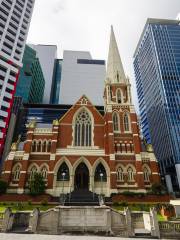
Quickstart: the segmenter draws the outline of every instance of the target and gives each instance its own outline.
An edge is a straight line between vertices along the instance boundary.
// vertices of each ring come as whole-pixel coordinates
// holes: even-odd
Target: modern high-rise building
[[[89,52],[75,51],[64,51],[63,56],[62,68],[61,79],[61,83],[59,101],[60,104],[73,104],[77,100],[77,96],[80,96],[82,93],[88,96],[91,100],[93,104],[101,106],[104,105],[103,95],[104,87],[104,81],[106,72],[105,67],[105,60],[93,60]]]
[[[13,98],[15,93],[17,80],[19,75],[19,68],[22,67],[22,59],[23,55],[28,31],[33,9],[35,0],[1,0],[0,3],[0,154],[2,151],[3,147],[8,125],[9,121],[11,108],[13,104]]]
[[[23,58],[23,66],[20,71],[20,73],[18,81],[15,95],[18,96],[22,97],[23,102],[26,103],[42,103],[44,94],[45,82],[45,81],[41,67],[39,60],[36,56],[36,51],[31,48],[27,45],[26,45]]]
[[[175,20],[153,19],[148,19],[140,39],[134,55],[134,65],[138,96],[140,109],[141,121],[144,136],[147,138],[147,141],[152,141],[155,152],[160,164],[161,173],[165,178],[169,192],[179,191],[180,187],[180,21]]]
[[[58,104],[59,102],[60,88],[61,84],[61,80],[62,64],[63,60],[61,59],[56,59],[55,62],[53,78],[51,90],[50,103],[53,104]]]
[[[45,80],[45,85],[43,101],[44,104],[48,104],[51,103],[51,92],[54,85],[54,72],[56,71],[57,63],[57,46],[55,45],[37,45],[29,44],[29,46],[35,50],[39,59],[42,69]]]

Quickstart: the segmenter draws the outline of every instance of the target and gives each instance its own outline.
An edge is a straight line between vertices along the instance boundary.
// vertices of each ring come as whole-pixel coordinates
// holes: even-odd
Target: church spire
[[[117,44],[114,33],[113,28],[113,26],[111,26],[111,32],[110,41],[109,50],[108,59],[107,68],[106,79],[112,83],[126,83],[126,78],[123,67],[119,52]]]

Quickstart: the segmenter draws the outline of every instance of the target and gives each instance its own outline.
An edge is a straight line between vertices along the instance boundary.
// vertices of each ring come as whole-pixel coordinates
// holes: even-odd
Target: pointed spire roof
[[[106,79],[110,81],[112,83],[126,83],[126,78],[122,63],[119,52],[113,29],[113,26],[111,26],[111,32],[110,41],[109,50],[108,59],[107,68]]]

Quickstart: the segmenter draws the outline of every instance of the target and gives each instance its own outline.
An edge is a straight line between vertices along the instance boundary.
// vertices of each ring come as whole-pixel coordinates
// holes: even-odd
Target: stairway
[[[69,194],[68,193],[65,202],[65,206],[99,206],[99,202],[98,195],[95,193],[88,191],[90,190],[82,189],[77,189],[79,190],[75,190]]]

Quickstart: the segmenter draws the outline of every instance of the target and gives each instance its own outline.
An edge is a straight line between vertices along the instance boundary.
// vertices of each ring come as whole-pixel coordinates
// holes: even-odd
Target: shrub
[[[35,173],[33,179],[29,182],[29,186],[30,194],[34,196],[40,195],[44,193],[45,191],[45,182],[43,176],[39,173]]]
[[[17,208],[18,210],[22,210],[23,208],[23,204],[20,202],[17,203]]]
[[[166,192],[166,188],[162,185],[157,183],[154,183],[152,186],[152,193],[158,195],[160,195]]]
[[[43,206],[47,206],[48,204],[48,203],[47,199],[45,199],[41,201],[41,205]]]
[[[0,179],[0,194],[2,194],[6,193],[6,192],[8,185],[6,181]]]
[[[119,203],[120,206],[127,207],[128,205],[128,203],[124,201],[124,202]]]

